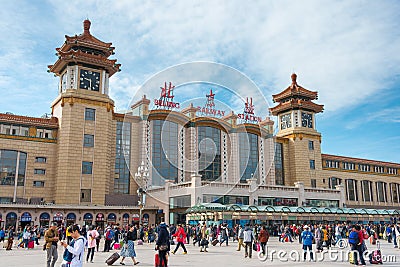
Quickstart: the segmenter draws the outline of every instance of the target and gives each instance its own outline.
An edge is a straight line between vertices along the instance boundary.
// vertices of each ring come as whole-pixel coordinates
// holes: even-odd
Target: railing
[[[186,188],[191,187],[192,183],[193,182],[184,182],[186,183],[182,183],[171,185],[170,188],[172,190],[183,188]]]
[[[331,189],[315,188],[306,188],[303,190],[307,193],[325,193],[340,194],[340,191],[338,190]]]
[[[297,192],[299,189],[295,187],[280,186],[266,185],[261,185],[257,187],[259,188],[257,189],[263,190],[280,191],[284,191]]]

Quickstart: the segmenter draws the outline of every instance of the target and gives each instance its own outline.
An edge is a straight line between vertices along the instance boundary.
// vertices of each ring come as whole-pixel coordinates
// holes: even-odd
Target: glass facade
[[[244,205],[249,205],[249,197],[247,196],[227,195],[223,196],[219,195],[212,195],[204,194],[203,197],[203,203],[219,203],[225,205],[235,204]]]
[[[117,121],[116,144],[116,150],[115,167],[114,174],[115,172],[114,181],[114,193],[121,194],[129,194],[130,182],[130,171],[129,171],[131,152],[131,123]]]
[[[170,180],[178,183],[178,124],[170,121],[157,120],[153,120],[152,151],[152,160],[153,170],[152,185],[161,186],[165,184],[165,180]]]
[[[246,133],[239,133],[239,150],[240,172],[241,177],[240,180],[242,182],[246,182],[246,180],[253,177],[258,178],[258,160],[259,156],[258,151],[259,153],[258,144],[258,137],[256,134]]]
[[[338,208],[339,206],[339,201],[337,200],[332,200],[314,199],[306,199],[306,201],[305,206],[314,207],[323,207],[334,208]]]
[[[25,180],[26,167],[27,153],[11,150],[0,150],[0,173],[1,185],[10,185],[14,186],[17,170],[17,165],[18,153],[19,155],[19,164],[18,169],[17,186],[24,186]]]
[[[202,180],[210,181],[214,181],[218,179],[221,175],[221,131],[217,128],[205,126],[198,126],[198,154],[199,158],[198,162],[199,166],[199,173],[202,177]]]
[[[298,204],[298,199],[296,198],[283,198],[265,197],[258,197],[258,205],[261,206],[297,206]]]
[[[275,184],[278,185],[284,185],[284,177],[283,158],[283,145],[280,143],[275,143],[274,164],[275,162]]]

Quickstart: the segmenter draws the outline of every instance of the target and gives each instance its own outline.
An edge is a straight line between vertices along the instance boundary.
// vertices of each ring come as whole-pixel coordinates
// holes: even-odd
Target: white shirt
[[[69,252],[73,254],[73,255],[70,267],[82,267],[83,263],[84,255],[84,249],[86,240],[85,239],[82,235],[81,238],[80,236],[74,243],[74,247],[72,247],[68,245],[67,248]]]

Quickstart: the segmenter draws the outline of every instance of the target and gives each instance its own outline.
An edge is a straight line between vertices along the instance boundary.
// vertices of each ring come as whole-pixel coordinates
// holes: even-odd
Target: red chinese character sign
[[[173,90],[175,87],[175,85],[174,87],[170,81],[168,86],[167,87],[167,82],[165,82],[164,87],[160,87],[161,89],[161,94],[159,99],[154,99],[154,103],[156,107],[164,109],[180,108],[180,104],[177,102],[173,102],[174,95],[173,94]]]
[[[249,99],[247,96],[244,111],[244,112],[240,114],[238,114],[238,118],[242,120],[246,123],[257,123],[262,121],[261,117],[255,116],[254,111],[254,107],[253,102],[251,96],[250,98],[250,102]]]
[[[212,89],[210,89],[210,93],[206,95],[207,99],[207,101],[204,107],[197,106],[197,112],[204,116],[224,116],[226,111],[215,109],[215,105],[214,101],[215,93],[212,92]]]

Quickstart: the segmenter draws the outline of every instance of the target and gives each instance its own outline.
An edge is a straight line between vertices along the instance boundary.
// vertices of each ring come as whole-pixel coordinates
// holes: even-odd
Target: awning
[[[75,221],[76,219],[76,215],[73,213],[68,213],[66,217],[66,220],[69,221]]]

